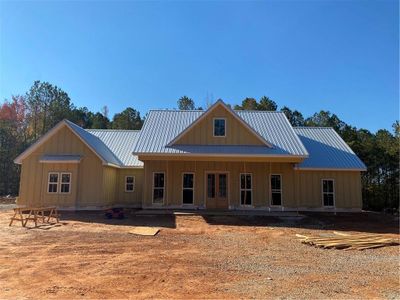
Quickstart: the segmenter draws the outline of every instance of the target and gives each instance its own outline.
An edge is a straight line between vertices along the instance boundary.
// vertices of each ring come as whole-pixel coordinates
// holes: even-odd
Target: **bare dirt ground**
[[[295,238],[294,234],[331,234],[333,230],[343,230],[349,232],[377,232],[398,238],[398,221],[392,217],[375,214],[352,214],[335,216],[319,214],[312,214],[300,220],[271,217],[207,216],[174,215],[142,216],[129,215],[126,220],[105,220],[101,212],[63,212],[61,224],[33,229],[22,228],[18,223],[8,227],[11,210],[2,210],[0,214],[0,299],[87,298],[216,298],[341,299],[400,299],[399,274],[399,247],[390,247],[360,251],[324,250],[302,244]],[[127,234],[131,228],[138,225],[160,227],[161,231],[154,238]]]

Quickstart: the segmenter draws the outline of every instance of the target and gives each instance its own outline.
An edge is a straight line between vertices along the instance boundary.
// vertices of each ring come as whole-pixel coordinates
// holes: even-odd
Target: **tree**
[[[195,105],[194,100],[186,96],[184,96],[180,98],[177,103],[178,105],[179,110],[193,110],[195,109]]]
[[[309,118],[306,119],[306,126],[317,127],[332,127],[338,132],[339,132],[344,128],[346,124],[338,118],[338,116],[328,111],[324,111],[322,109],[319,113],[315,113],[314,115]]]
[[[134,109],[130,107],[129,107],[120,113],[115,114],[112,123],[112,128],[115,129],[123,129],[136,130],[140,130],[142,126],[143,122],[140,116],[140,113]]]
[[[286,106],[284,106],[280,111],[284,113],[289,121],[291,125],[296,127],[299,126],[304,126],[305,121],[303,116],[299,111],[295,110],[293,111]]]
[[[256,99],[252,98],[245,98],[242,102],[242,104],[240,105],[235,105],[234,108],[236,110],[258,110],[258,104]]]
[[[27,119],[32,131],[33,137],[35,139],[42,135],[64,118],[68,118],[72,109],[71,101],[67,93],[56,86],[54,86],[47,82],[35,81],[26,96],[27,110],[28,110]]]
[[[98,112],[94,114],[91,112],[89,112],[88,115],[89,120],[92,129],[106,129],[110,127],[110,120],[102,114],[99,112]]]
[[[268,97],[264,96],[262,97],[261,97],[259,102],[258,109],[258,110],[269,111],[276,111],[278,106],[277,105],[273,100]]]

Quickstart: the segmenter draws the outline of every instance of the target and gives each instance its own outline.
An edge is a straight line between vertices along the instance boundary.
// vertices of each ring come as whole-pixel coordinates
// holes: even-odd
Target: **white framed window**
[[[194,204],[194,173],[183,173],[182,178],[182,201],[183,205],[190,205]]]
[[[60,193],[63,194],[69,194],[71,190],[71,173],[66,173],[62,172],[64,173],[60,173]]]
[[[162,204],[164,203],[165,189],[165,173],[163,172],[157,172],[153,173],[153,204]]]
[[[334,207],[335,205],[335,197],[334,184],[334,180],[332,179],[322,179],[322,196],[323,206],[328,207]]]
[[[281,206],[282,204],[282,176],[279,174],[271,174],[270,177],[271,200],[271,206]]]
[[[47,192],[51,194],[53,194],[58,193],[59,177],[59,173],[53,172],[49,172],[48,175],[48,185]]]
[[[213,121],[213,136],[216,137],[225,137],[226,135],[226,119],[224,118],[214,118]]]
[[[241,173],[240,176],[240,193],[241,205],[244,206],[251,206],[252,204],[252,174],[250,173]]]
[[[134,192],[135,186],[135,177],[133,176],[125,176],[125,192]]]

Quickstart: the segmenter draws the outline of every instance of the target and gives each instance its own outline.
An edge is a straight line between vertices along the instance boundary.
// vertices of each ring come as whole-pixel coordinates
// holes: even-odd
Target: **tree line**
[[[107,106],[103,107],[100,112],[92,112],[86,107],[75,107],[67,93],[60,88],[47,82],[35,81],[30,89],[24,95],[11,97],[0,105],[0,195],[18,195],[20,168],[12,162],[18,155],[63,119],[68,119],[84,128],[97,129],[141,129],[144,119],[136,109],[129,107],[110,118]],[[305,118],[300,111],[284,106],[278,109],[284,113],[293,126],[314,126],[333,127],[367,166],[367,171],[362,173],[363,199],[364,209],[373,210],[397,210],[399,205],[399,164],[400,126],[398,120],[394,122],[392,132],[385,129],[381,129],[374,133],[362,128],[357,128],[344,122],[336,114],[323,110]],[[268,97],[264,96],[258,100],[254,98],[246,98],[239,104],[232,106],[236,110],[253,110],[278,111],[277,103]],[[183,96],[177,101],[178,109],[183,110],[204,109],[201,107],[196,107],[195,102],[187,96]]]

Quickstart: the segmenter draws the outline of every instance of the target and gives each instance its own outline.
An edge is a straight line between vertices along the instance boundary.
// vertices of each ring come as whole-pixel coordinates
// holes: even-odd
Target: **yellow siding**
[[[144,176],[144,169],[119,169],[118,172],[116,187],[117,191],[116,192],[117,198],[116,196],[115,202],[116,204],[136,207],[140,207],[142,203],[143,196]],[[133,192],[125,192],[125,176],[135,176],[135,187]]]
[[[97,206],[104,203],[102,186],[103,178],[103,167],[101,161],[69,128],[65,127],[60,130],[30,155],[22,161],[22,170],[20,182],[20,191],[18,200],[18,204],[23,205],[37,206],[44,205],[57,205],[61,207],[67,207],[74,206],[78,207],[93,206]],[[72,173],[72,179],[71,194],[67,195],[56,195],[47,193],[48,171],[55,171],[59,172],[68,171]],[[47,164],[39,163],[39,158],[45,154],[72,154],[81,155],[83,160],[78,164]]]
[[[296,195],[298,195],[299,206],[306,208],[314,208],[322,206],[322,190],[321,183],[322,179],[334,179],[335,199],[335,204],[337,208],[347,208],[345,209],[353,208],[362,209],[361,177],[360,172],[356,171],[295,171],[295,175]]]
[[[256,137],[254,133],[248,129],[223,107],[220,106],[215,108],[212,112],[193,127],[180,138],[175,144],[179,144],[183,145],[185,144],[218,145],[266,145]],[[213,118],[226,118],[226,137],[213,137]]]
[[[298,207],[309,208],[322,208],[321,178],[335,178],[336,208],[361,208],[361,184],[359,172],[319,171],[294,171],[292,163],[285,163],[263,162],[259,163],[251,162],[214,162],[192,161],[145,161],[144,207],[152,206],[153,172],[165,172],[165,193],[164,206],[182,206],[182,174],[187,171],[195,174],[194,206],[205,207],[205,175],[207,171],[225,171],[229,173],[228,195],[230,208],[240,207],[240,196],[239,179],[240,173],[251,173],[253,181],[253,208],[265,208],[270,206],[270,174],[278,174],[282,175],[282,207],[294,209]]]
[[[104,205],[106,205],[111,206],[113,203],[115,199],[116,192],[117,174],[117,169],[112,167],[104,167],[103,170],[103,183],[104,201]]]

